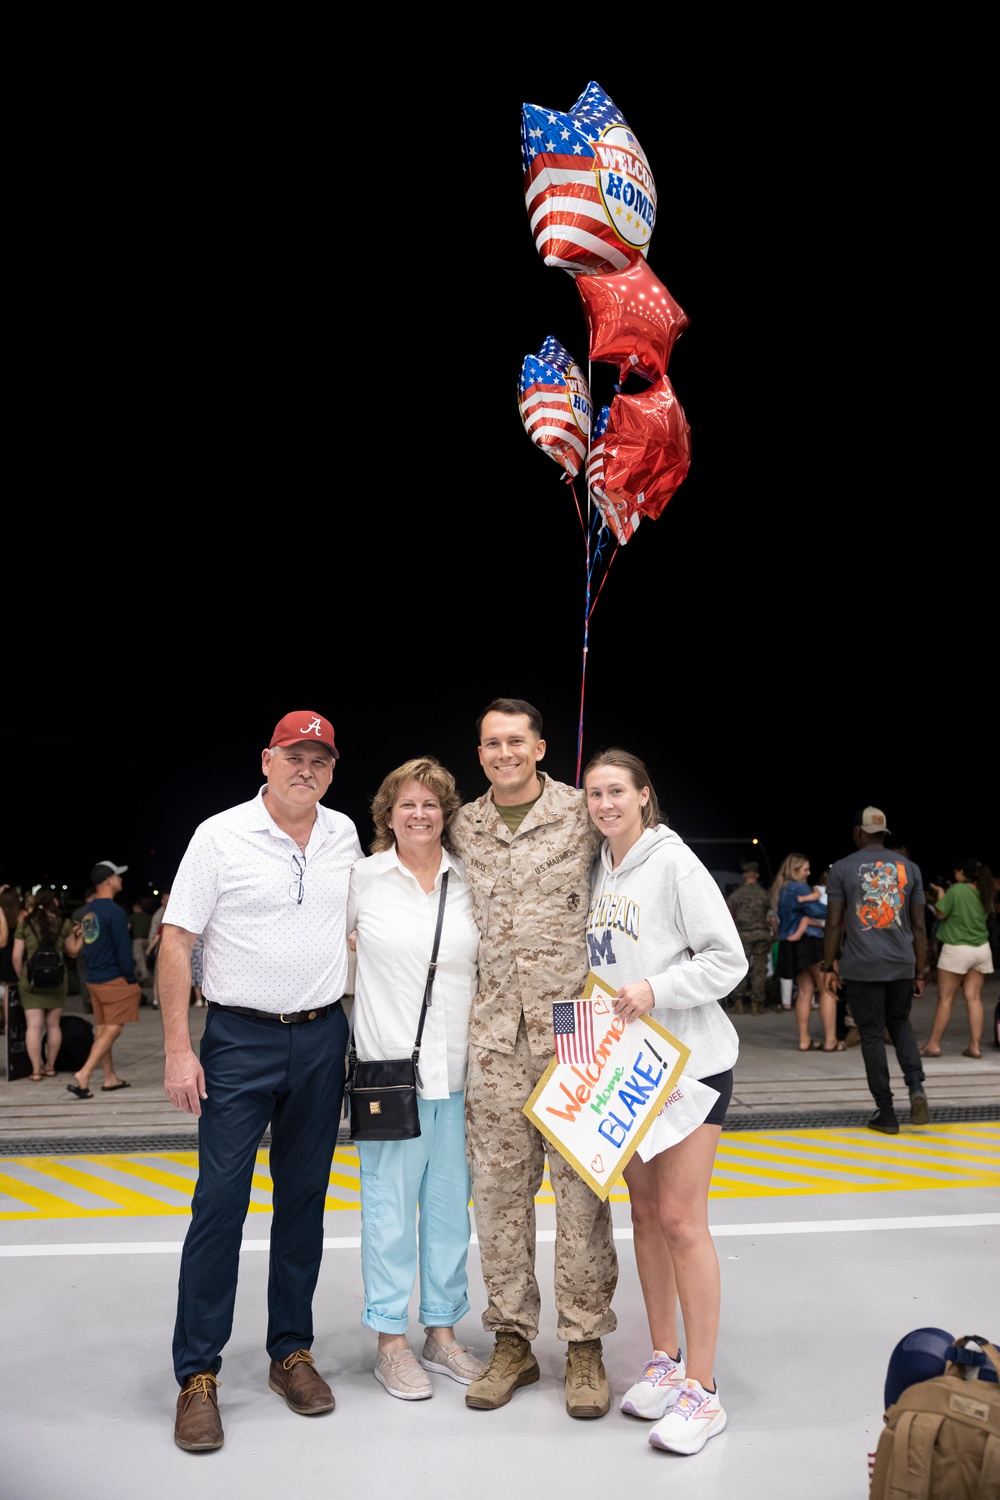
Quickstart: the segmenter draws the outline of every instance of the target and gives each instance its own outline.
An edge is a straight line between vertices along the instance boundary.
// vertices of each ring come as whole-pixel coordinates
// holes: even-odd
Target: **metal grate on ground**
[[[198,1149],[197,1131],[185,1133],[106,1135],[101,1136],[80,1134],[29,1139],[0,1139],[0,1157],[128,1152],[189,1151]],[[863,1128],[871,1116],[871,1108],[858,1110],[818,1110],[778,1111],[730,1115],[723,1130],[727,1134],[746,1131]],[[999,1104],[932,1108],[932,1125],[1000,1120]],[[338,1146],[351,1145],[346,1129],[338,1136]],[[901,1125],[909,1123],[908,1111],[897,1112]],[[266,1132],[261,1142],[262,1149],[270,1146],[270,1135]]]

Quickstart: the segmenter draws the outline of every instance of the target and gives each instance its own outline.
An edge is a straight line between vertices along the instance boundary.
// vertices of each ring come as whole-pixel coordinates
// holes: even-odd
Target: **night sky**
[[[54,880],[80,892],[96,859],[130,864],[126,896],[169,881],[197,821],[257,791],[260,751],[283,713],[304,706],[332,718],[342,755],[327,802],[351,814],[367,847],[369,801],[384,773],[415,753],[439,755],[471,798],[487,786],[476,757],[474,718],[495,694],[528,698],[544,713],[550,773],[575,779],[586,601],[583,534],[562,470],[528,441],[516,403],[521,362],[551,333],[586,367],[587,330],[574,279],[541,263],[527,226],[519,156],[522,101],[568,111],[592,78],[612,97],[644,148],[659,194],[647,263],[690,317],[667,372],[692,428],[692,470],[664,512],[617,553],[589,625],[582,754],[616,742],[645,758],[670,823],[687,839],[762,839],[772,868],[793,848],[810,856],[814,873],[850,850],[851,812],[873,801],[930,879],[970,851],[1000,870],[996,783],[996,521],[980,267],[986,212],[968,156],[973,100],[940,116],[929,88],[939,61],[930,51],[897,73],[854,58],[850,79],[782,73],[776,62],[722,79],[706,52],[651,83],[633,67],[527,67],[477,99],[437,104],[433,76],[397,119],[381,112],[360,155],[373,165],[367,188],[347,186],[341,149],[331,170],[321,107],[306,152],[285,152],[294,127],[257,119],[212,167],[203,153],[170,178],[156,251],[81,249],[88,270],[53,290],[52,341],[65,352],[44,432],[55,457],[42,477],[89,496],[67,536],[53,517],[55,621],[43,624],[39,584],[17,569],[18,664],[0,732],[0,773],[7,789],[0,880]],[[589,374],[595,409],[612,399],[615,368],[594,363]],[[20,518],[36,539],[50,530],[41,512]]]

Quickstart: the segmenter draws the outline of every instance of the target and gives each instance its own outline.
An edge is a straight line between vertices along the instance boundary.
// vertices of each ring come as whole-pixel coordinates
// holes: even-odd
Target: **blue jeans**
[[[419,1241],[420,1321],[427,1327],[453,1327],[469,1310],[466,1263],[471,1232],[469,1209],[471,1186],[465,1152],[464,1093],[456,1092],[443,1099],[417,1101],[422,1135],[412,1140],[357,1143],[361,1170],[361,1252],[365,1297],[362,1324],[381,1333],[404,1334],[408,1326],[408,1307],[418,1270],[417,1214],[419,1210]]]
[[[265,1129],[271,1124],[270,1168],[273,1186],[266,1348],[272,1359],[280,1360],[299,1349],[310,1349],[313,1339],[312,1300],[322,1258],[325,1204],[341,1109],[348,1025],[340,1005],[319,1020],[291,1025],[235,1015],[220,1007],[210,1007],[200,1049],[207,1095],[199,1122],[199,1173],[192,1206],[192,1219],[182,1251],[173,1353],[176,1378],[182,1386],[192,1374],[218,1370],[232,1327],[243,1225],[248,1210],[256,1158]]]

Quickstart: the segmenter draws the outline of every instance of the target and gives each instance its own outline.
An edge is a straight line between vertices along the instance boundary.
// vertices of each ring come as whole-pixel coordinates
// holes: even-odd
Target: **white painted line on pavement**
[[[846,1220],[800,1221],[717,1225],[711,1226],[712,1238],[735,1237],[758,1237],[770,1235],[827,1234],[843,1232],[880,1232],[885,1230],[1000,1227],[1000,1213],[983,1213]],[[180,1254],[182,1240],[162,1242],[107,1242],[0,1246],[0,1258],[37,1257],[55,1256]],[[360,1236],[324,1238],[324,1250],[357,1250],[360,1246]],[[271,1246],[268,1239],[242,1241],[241,1253],[267,1252]],[[555,1229],[540,1229],[536,1234],[537,1243],[554,1243]],[[631,1226],[615,1227],[614,1239],[626,1241],[633,1239]],[[473,1234],[471,1243],[478,1244],[478,1237]]]

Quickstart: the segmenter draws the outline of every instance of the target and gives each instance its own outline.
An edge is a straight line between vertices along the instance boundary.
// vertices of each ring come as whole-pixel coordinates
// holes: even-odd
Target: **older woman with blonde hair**
[[[355,933],[357,963],[352,1028],[360,1061],[400,1058],[413,1051],[442,897],[442,881],[447,878],[434,985],[421,1040],[418,1097],[420,1135],[412,1140],[357,1141],[361,1172],[361,1247],[365,1302],[361,1322],[379,1334],[374,1376],[391,1396],[412,1402],[433,1396],[429,1370],[466,1386],[482,1372],[483,1364],[455,1335],[455,1326],[469,1310],[466,1264],[471,1232],[469,1209],[471,1187],[465,1151],[464,1094],[468,1056],[469,1012],[477,989],[479,936],[463,866],[449,846],[448,829],[461,803],[453,776],[432,756],[407,761],[384,778],[371,806],[376,833],[370,858],[357,861],[351,875],[347,929]],[[419,1267],[420,1315],[426,1338],[419,1361],[409,1346],[407,1310]]]

